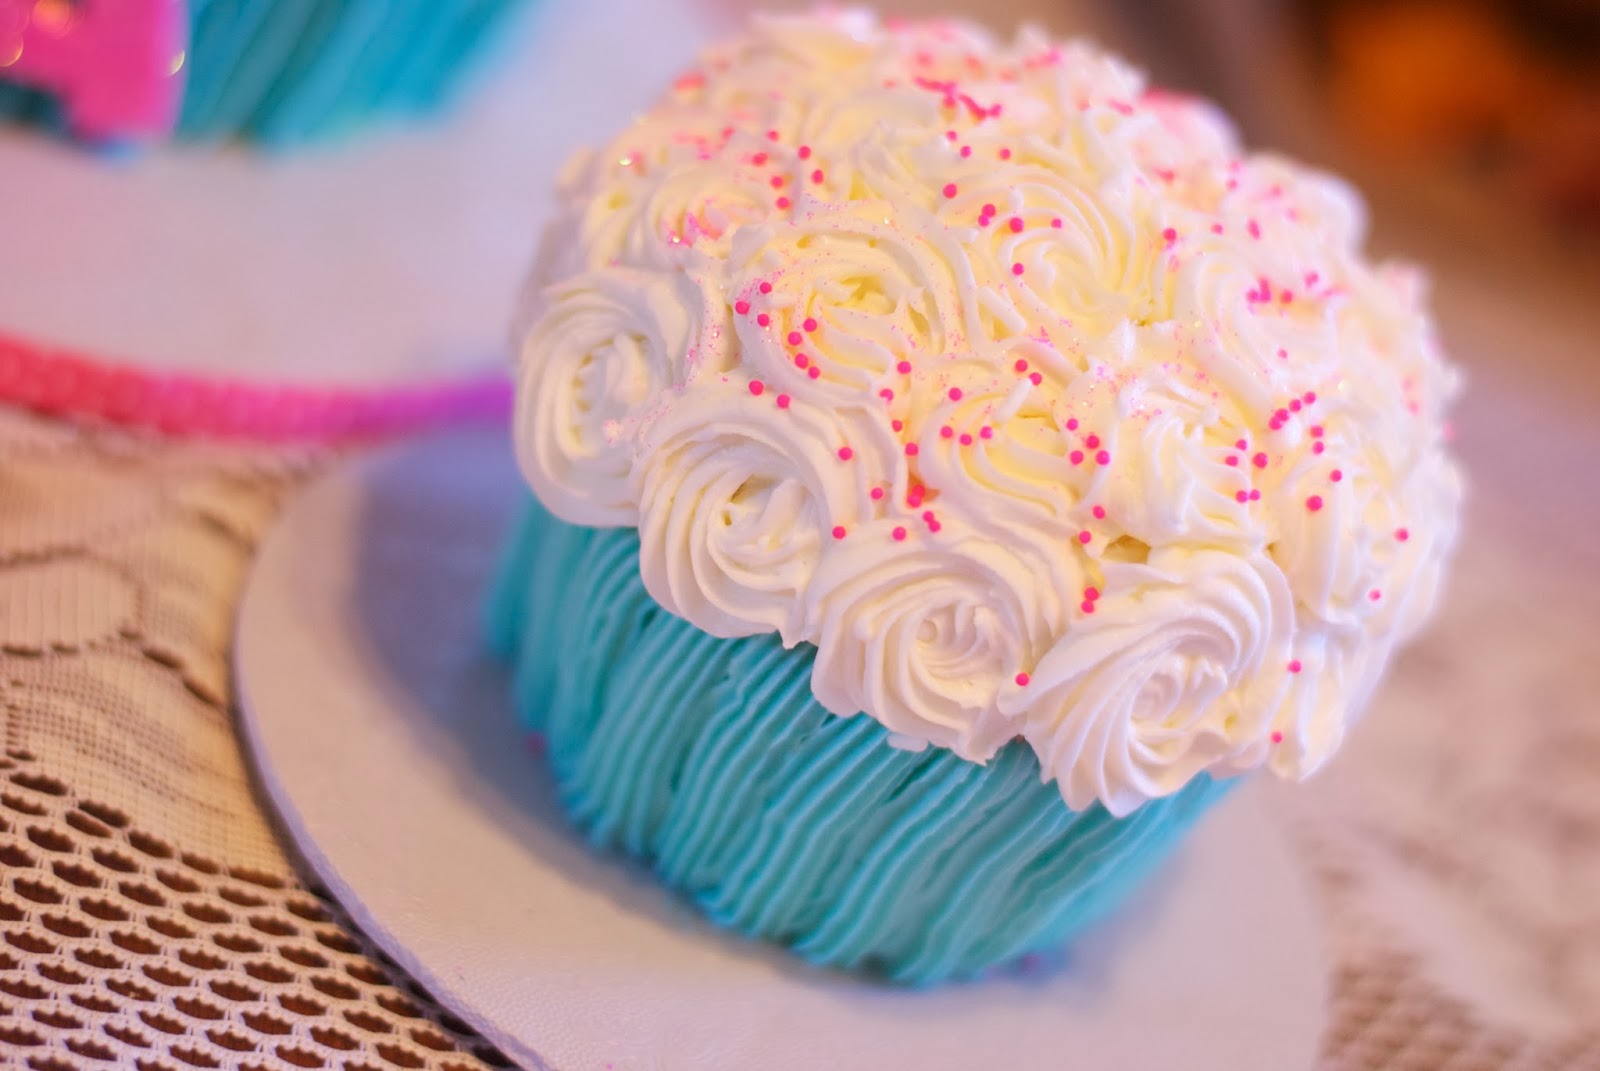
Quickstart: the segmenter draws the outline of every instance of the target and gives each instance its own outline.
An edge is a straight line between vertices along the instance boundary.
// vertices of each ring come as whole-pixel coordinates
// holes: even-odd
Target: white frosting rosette
[[[517,449],[530,484],[552,512],[571,523],[637,527],[645,587],[663,607],[718,637],[776,633],[787,646],[814,645],[812,692],[830,712],[877,718],[900,746],[939,746],[977,763],[1020,738],[1075,810],[1099,803],[1120,816],[1193,780],[1264,768],[1289,779],[1309,775],[1337,749],[1397,647],[1426,623],[1457,528],[1462,481],[1442,441],[1455,376],[1437,346],[1416,272],[1362,259],[1363,206],[1344,184],[1276,156],[1246,154],[1224,116],[1206,103],[1146,88],[1139,72],[1088,44],[1025,31],[1010,43],[950,20],[884,25],[862,12],[759,18],[747,35],[712,50],[627,130],[568,169],[520,319]]]

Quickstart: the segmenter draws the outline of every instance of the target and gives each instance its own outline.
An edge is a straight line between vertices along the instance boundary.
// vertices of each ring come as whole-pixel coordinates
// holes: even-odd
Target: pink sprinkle
[[[775,204],[778,209],[785,210],[791,206],[791,202],[789,198],[785,196],[781,196],[776,199]]]
[[[1082,450],[1073,450],[1069,455],[1069,460],[1072,465],[1080,465],[1083,461],[1085,456]]]
[[[835,539],[841,540],[846,537],[847,532],[845,527],[841,525],[837,525],[832,530],[832,534]]]
[[[797,353],[794,357],[794,362],[796,366],[802,369],[806,368],[809,363],[809,359],[807,355],[803,353]]]
[[[757,322],[759,326],[766,327],[770,325],[771,321],[770,316],[766,313],[763,312],[757,316]]]
[[[1256,220],[1252,219],[1248,221],[1247,228],[1250,237],[1254,239],[1259,239],[1261,235],[1260,227]]]
[[[1162,233],[1164,239],[1169,245],[1175,242],[1177,238],[1176,228],[1168,227]]]
[[[1051,226],[1055,229],[1061,229],[1063,226],[1063,220],[1058,217],[1051,220]]]
[[[1236,467],[1239,465],[1240,459],[1237,455],[1228,455],[1225,459],[1226,464],[1232,467]]]
[[[902,374],[909,374],[912,369],[911,363],[906,360],[901,360],[896,367],[898,372]]]
[[[1324,434],[1324,428],[1320,425],[1312,425],[1309,430],[1310,434],[1312,438],[1321,438]]]
[[[778,131],[774,129],[768,131],[766,135],[769,141],[777,142],[780,136]]]
[[[1286,289],[1280,292],[1280,302],[1283,304],[1288,304],[1292,302],[1294,297],[1293,292],[1290,290]]]
[[[1288,409],[1280,408],[1274,412],[1274,418],[1282,422],[1286,422],[1289,417]]]
[[[773,288],[770,281],[762,281],[758,288],[760,293],[765,294],[770,294]]]
[[[764,392],[764,385],[761,380],[757,379],[749,382],[749,390],[752,395],[759,396]]]
[[[803,341],[803,336],[797,331],[791,331],[787,336],[787,342],[791,345],[800,345]]]
[[[1320,441],[1314,443],[1312,449],[1313,453],[1319,455],[1323,453],[1325,449],[1325,444]]]
[[[954,437],[954,430],[950,425],[941,426],[940,434],[942,438],[950,439]]]
[[[901,526],[896,526],[892,531],[892,536],[895,541],[904,541],[907,536],[907,531],[905,527]]]
[[[814,184],[821,184],[824,180],[824,171],[820,168],[815,170],[811,174],[811,179]]]
[[[875,501],[879,501],[883,499],[885,492],[882,487],[874,487],[870,492],[870,497]]]
[[[786,394],[779,394],[776,399],[777,406],[781,409],[787,409],[791,402],[790,396]]]
[[[1289,662],[1287,666],[1289,673],[1297,673],[1301,672],[1302,664],[1297,658]]]
[[[1241,439],[1236,441],[1235,448],[1242,451],[1248,449],[1248,443],[1246,439]]]
[[[985,203],[981,208],[980,215],[993,217],[997,211],[996,207],[991,203]]]
[[[1319,511],[1323,505],[1323,501],[1321,497],[1317,495],[1311,495],[1306,500],[1306,508],[1313,512]]]
[[[785,183],[784,177],[780,175],[774,175],[770,180],[770,184],[772,188],[777,189],[782,188]]]
[[[978,225],[981,227],[986,227],[990,224],[992,217],[985,215],[980,215],[978,219]]]
[[[1396,530],[1395,537],[1399,542],[1405,542],[1409,540],[1409,530],[1403,527]]]
[[[821,375],[821,371],[820,367],[814,365],[808,369],[808,376],[813,379],[818,379]]]
[[[1263,469],[1267,467],[1269,460],[1268,455],[1264,452],[1256,452],[1252,458],[1252,464],[1259,469]]]
[[[1275,416],[1269,422],[1269,430],[1276,431],[1280,430],[1283,426],[1283,422]]]
[[[960,152],[960,156],[964,158],[971,157],[972,149],[970,145],[961,146]]]
[[[906,444],[904,452],[908,456],[916,456],[919,451],[918,443],[912,442]]]
[[[948,141],[953,142],[958,141],[959,136],[956,130],[948,130],[946,133],[946,137]],[[921,61],[922,57],[919,57],[919,62]]]
[[[737,314],[741,315],[748,314],[750,307],[748,301],[740,300],[735,303],[735,310]]]
[[[1030,682],[1030,676],[1025,672],[1018,672],[1014,679],[1016,684],[1020,687],[1026,687]]]
[[[765,165],[768,159],[767,153],[763,152],[757,152],[752,158],[752,164],[759,167]]]
[[[1012,153],[1009,148],[1003,148],[999,150],[999,159],[1006,160],[1010,159]],[[1000,111],[1000,105],[996,104],[991,110],[991,114],[998,115]]]
[[[987,440],[993,437],[993,428],[987,425],[980,428],[979,436]]]
[[[962,390],[958,387],[953,387],[947,392],[951,401],[959,401],[963,396]]]
[[[954,183],[947,183],[942,190],[943,195],[947,198],[954,198],[958,192],[958,186]]]
[[[849,461],[853,456],[853,450],[850,446],[840,447],[837,453],[840,461]]]
[[[1235,493],[1235,497],[1236,501],[1242,504],[1249,501],[1247,491],[1241,490]]]
[[[1094,586],[1089,586],[1084,589],[1084,595],[1085,599],[1092,602],[1098,600],[1101,594],[1098,588]]]
[[[1222,235],[1224,231],[1223,225],[1219,223],[1214,223],[1211,228],[1212,233],[1218,235]]]
[[[1343,480],[1343,476],[1342,470],[1334,469],[1330,474],[1331,481],[1337,483]]]
[[[1092,540],[1092,535],[1090,531],[1085,529],[1080,531],[1077,536],[1078,541],[1082,544],[1087,544]]]
[[[1294,399],[1290,401],[1288,409],[1292,412],[1299,412],[1302,408],[1302,402],[1298,399]]]
[[[903,430],[904,425],[902,420],[896,418],[891,421],[892,430],[897,433]]]
[[[1069,418],[1066,423],[1067,430],[1074,431],[1078,429],[1079,425],[1077,418]]]
[[[1313,391],[1309,391],[1304,394],[1303,399],[1304,403],[1308,405],[1315,403],[1317,400],[1317,394]]]
[[[807,159],[811,156],[812,152],[811,148],[807,145],[801,145],[798,149],[798,155],[801,160]]]
[[[1372,601],[1379,601],[1381,598],[1381,591],[1378,589],[1372,589],[1369,593],[1369,599]]]
[[[1017,262],[1012,264],[1012,274],[1019,276],[1023,274],[1025,269],[1023,263]]]
[[[1092,510],[1092,514],[1095,519],[1104,519],[1106,515],[1104,507],[1100,505],[1095,505]]]
[[[1280,347],[1277,352],[1278,358],[1286,360],[1288,356],[1286,349]]]
[[[1273,731],[1270,735],[1271,742],[1274,744],[1280,744],[1283,740],[1283,735],[1281,731]]]
[[[813,317],[807,317],[802,324],[803,330],[809,333],[817,331],[818,323]]]
[[[1036,386],[1042,384],[1042,374],[1036,371],[1029,374],[1029,381]]]
[[[1108,451],[1102,449],[1096,453],[1095,460],[1098,464],[1103,466],[1109,463],[1111,456]]]
[[[1020,233],[1024,228],[1024,222],[1019,216],[1013,216],[1009,221],[1009,227],[1013,233]]]
[[[1101,441],[1096,434],[1090,433],[1085,439],[1085,446],[1091,450],[1097,449],[1100,445]]]
[[[1019,373],[1023,373],[1027,371],[1029,366],[1027,359],[1018,359],[1014,364],[1014,370]]]
[[[921,513],[921,518],[926,522],[933,522],[936,518],[934,511],[928,510]]]
[[[1081,611],[1086,614],[1092,614],[1095,610],[1095,603],[1086,599],[1080,605]]]
[[[886,401],[892,401],[894,396],[892,389],[885,388],[879,391],[879,396]]]
[[[969,433],[962,433],[959,437],[959,441],[962,446],[971,446],[974,440]]]
[[[1249,498],[1252,502],[1260,499],[1261,495],[1260,491],[1257,489],[1252,489],[1249,494]]]

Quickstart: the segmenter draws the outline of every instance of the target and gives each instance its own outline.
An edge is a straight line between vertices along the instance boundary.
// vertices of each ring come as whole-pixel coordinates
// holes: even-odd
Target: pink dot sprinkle
[[[806,368],[809,364],[809,359],[807,355],[803,353],[797,353],[794,357],[794,362],[796,366],[802,369]]]
[[[769,181],[772,188],[779,189],[783,187],[785,183],[784,177],[780,175],[774,175]]]
[[[825,176],[823,170],[819,168],[814,170],[811,174],[811,179],[814,184],[821,184],[824,180]]]
[[[1029,374],[1029,379],[1032,384],[1036,386],[1042,384],[1042,374],[1036,371]]]
[[[963,393],[959,387],[951,387],[948,392],[948,397],[953,401],[958,401],[962,399]]]
[[[1063,220],[1058,217],[1051,220],[1051,226],[1055,229],[1062,229],[1063,225]]]
[[[896,418],[891,421],[892,430],[897,433],[903,430],[904,425],[902,420]]]
[[[947,183],[942,190],[943,196],[947,198],[954,198],[958,192],[958,186],[954,183]]]
[[[1236,501],[1242,504],[1248,502],[1248,493],[1243,490],[1235,492],[1235,497]]]
[[[880,501],[883,499],[885,492],[882,487],[874,487],[870,492],[870,497],[875,501]]]
[[[1280,292],[1280,302],[1283,304],[1288,304],[1292,302],[1294,298],[1294,294],[1291,290],[1285,289]]]
[[[1092,514],[1095,519],[1104,519],[1106,515],[1105,507],[1097,505],[1092,508]]]
[[[1098,600],[1101,594],[1098,588],[1094,586],[1089,586],[1084,589],[1084,598],[1088,601],[1092,602]]]
[[[1085,439],[1085,447],[1091,450],[1097,449],[1100,445],[1101,441],[1096,434],[1090,433]]]
[[[789,395],[780,393],[776,398],[776,404],[781,409],[787,409],[791,403],[791,399]]]
[[[1321,438],[1324,434],[1324,429],[1322,425],[1312,425],[1309,430],[1309,432],[1312,438]]]
[[[932,522],[937,518],[933,510],[928,510],[921,513],[921,518],[926,522]]]
[[[1239,465],[1240,459],[1237,455],[1228,455],[1225,459],[1226,464],[1232,467],[1236,467]]]
[[[980,215],[978,219],[978,225],[981,227],[986,227],[990,224],[992,217],[985,215]]]
[[[1325,444],[1320,441],[1314,443],[1312,449],[1313,453],[1319,455],[1323,453],[1325,449]]]
[[[1082,450],[1073,450],[1069,455],[1069,460],[1072,465],[1080,465],[1083,461],[1085,456]]]
[[[762,313],[757,316],[757,322],[759,326],[766,327],[770,325],[771,319],[767,313]]]
[[[1025,672],[1018,672],[1014,679],[1016,684],[1020,687],[1025,687],[1030,683],[1031,677]]]
[[[1277,431],[1281,429],[1283,425],[1283,421],[1274,416],[1269,422],[1269,429],[1273,431]]]
[[[798,149],[798,155],[801,160],[807,159],[811,156],[812,152],[811,148],[807,145],[801,145]]]
[[[1092,614],[1095,610],[1095,604],[1093,601],[1085,600],[1080,605],[1080,610],[1086,614]]]
[[[1288,663],[1287,668],[1290,673],[1297,673],[1301,672],[1302,664],[1297,658]]]
[[[749,384],[749,390],[752,395],[759,396],[764,392],[764,385],[762,380],[752,380]]]
[[[973,443],[973,437],[968,433],[962,433],[959,437],[959,443],[963,446],[971,446]]]
[[[1010,218],[1008,225],[1013,233],[1020,233],[1024,228],[1024,221],[1018,216],[1014,216]]]
[[[1341,482],[1343,478],[1342,470],[1338,469],[1334,469],[1330,474],[1330,480],[1336,483]]]
[[[1078,541],[1082,544],[1088,544],[1092,538],[1092,533],[1086,529],[1080,531],[1077,536]]]
[[[956,130],[948,130],[945,135],[948,141],[953,142],[958,141],[959,136]]]
[[[954,437],[954,430],[950,425],[941,426],[940,432],[941,438],[949,439]]]
[[[1268,455],[1264,452],[1256,452],[1252,458],[1252,464],[1259,469],[1263,469],[1267,467],[1269,460]]]
[[[991,203],[985,203],[980,210],[980,215],[993,217],[997,211],[996,207]]]
[[[1014,370],[1019,373],[1023,373],[1027,371],[1029,366],[1027,359],[1018,359],[1014,364]]]
[[[1249,494],[1249,499],[1252,501],[1256,501],[1260,499],[1262,493],[1257,489],[1252,489]]]
[[[1280,744],[1283,740],[1283,735],[1281,731],[1273,731],[1270,735],[1271,742],[1274,744]]]
[[[1212,234],[1221,235],[1224,233],[1224,228],[1222,224],[1218,223],[1213,223],[1211,227]]]
[[[892,401],[894,397],[894,392],[890,388],[885,388],[879,391],[879,396],[886,401]]]
[[[961,147],[960,152],[960,156],[963,158],[969,158],[972,153],[972,148],[969,144]]]
[[[796,331],[791,331],[787,336],[787,341],[789,345],[800,345],[804,340],[800,332]]]
[[[1096,453],[1095,458],[1096,463],[1103,466],[1108,464],[1112,457],[1107,450],[1102,449]]]
[[[905,451],[906,456],[916,456],[919,452],[919,448],[917,442],[906,443],[904,453]]]
[[[1369,593],[1369,599],[1372,601],[1379,601],[1381,598],[1381,591],[1378,589],[1372,589]]]
[[[1289,411],[1284,408],[1280,408],[1275,411],[1274,416],[1275,419],[1281,422],[1286,422],[1289,418]]]
[[[774,129],[768,130],[766,136],[769,141],[777,142],[780,136],[778,131]]]
[[[817,379],[821,377],[821,368],[813,364],[808,370],[807,375],[812,379]]]
[[[735,303],[735,310],[737,314],[742,315],[747,314],[750,309],[749,301],[740,300]]]
[[[1261,231],[1258,223],[1255,219],[1248,220],[1247,231],[1252,239],[1259,239],[1261,235]]]
[[[1289,357],[1285,348],[1279,348],[1277,352],[1278,358],[1286,360]]]
[[[1313,391],[1308,391],[1303,396],[1304,403],[1308,405],[1315,403],[1317,400],[1317,394]]]
[[[1006,160],[1010,159],[1012,153],[1009,148],[1003,148],[999,150],[999,159]],[[991,110],[991,114],[998,115],[1000,110],[1000,105],[996,104]]]
[[[1409,530],[1403,527],[1396,530],[1395,537],[1398,541],[1403,542],[1409,541]]]
[[[1319,511],[1323,505],[1323,499],[1318,495],[1311,495],[1306,500],[1306,508],[1311,512]]]
[[[985,440],[992,439],[993,435],[993,431],[992,427],[986,425],[980,428],[979,436]]]
[[[1023,274],[1025,269],[1023,263],[1017,262],[1012,265],[1011,270],[1013,274],[1019,276]]]
[[[1245,439],[1236,440],[1235,448],[1242,451],[1248,449],[1248,441]]]
[[[762,281],[758,287],[760,293],[765,294],[770,294],[773,288],[770,281]]]
[[[1292,412],[1299,412],[1302,407],[1302,402],[1298,399],[1292,399],[1289,404],[1289,410]]]
[[[778,209],[785,210],[791,206],[791,202],[789,198],[785,196],[781,196],[776,199],[775,204]]]
[[[906,360],[900,360],[896,366],[896,370],[901,374],[908,374],[912,371],[912,366],[910,362]]]
[[[849,461],[853,456],[853,450],[850,446],[840,447],[837,454],[841,461]]]
[[[1066,429],[1070,431],[1074,431],[1078,429],[1079,425],[1079,421],[1075,418],[1069,418],[1066,422]]]
[[[904,541],[907,536],[907,531],[905,527],[901,526],[896,526],[892,531],[891,535],[895,541]]]
[[[754,154],[751,160],[752,164],[759,167],[765,165],[768,159],[767,153],[763,152],[759,152]]]
[[[818,323],[813,317],[807,317],[802,324],[803,330],[809,333],[817,331]]]
[[[841,525],[836,525],[832,530],[833,537],[840,540],[844,539],[847,533],[846,528]]]
[[[1175,228],[1169,227],[1162,232],[1163,239],[1169,244],[1174,243],[1178,237]]]

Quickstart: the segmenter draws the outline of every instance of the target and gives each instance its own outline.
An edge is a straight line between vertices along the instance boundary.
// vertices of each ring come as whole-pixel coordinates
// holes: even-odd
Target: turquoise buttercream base
[[[1054,950],[1123,902],[1231,784],[1200,777],[1178,793],[1117,820],[1100,807],[1069,811],[1026,746],[1013,743],[982,767],[932,747],[916,754],[891,747],[884,728],[869,717],[836,718],[816,703],[809,688],[812,648],[783,649],[775,636],[718,640],[660,609],[639,579],[636,532],[577,528],[554,519],[535,503],[528,506],[509,545],[488,609],[489,640],[513,664],[517,707],[528,730],[543,733],[561,798],[575,824],[596,844],[643,859],[722,927],[789,946],[806,960],[920,985],[963,978],[1026,955]]]
[[[192,0],[183,101],[174,137],[184,141],[209,142],[244,139],[282,148],[339,137],[375,120],[413,118],[451,104],[493,43],[528,0]],[[63,133],[67,128],[57,101],[0,80],[0,118]]]

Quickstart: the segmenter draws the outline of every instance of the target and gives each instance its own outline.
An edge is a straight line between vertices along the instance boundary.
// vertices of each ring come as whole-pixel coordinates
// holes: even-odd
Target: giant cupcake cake
[[[1416,271],[1363,259],[1363,208],[1346,185],[1276,156],[1245,153],[1213,107],[1148,88],[1138,72],[1092,46],[1027,32],[1003,44],[960,22],[890,24],[856,12],[758,20],[745,36],[709,51],[650,111],[567,171],[519,323],[516,447],[534,496],[510,545],[490,610],[492,641],[514,664],[520,714],[544,740],[565,807],[594,843],[639,857],[722,926],[787,944],[807,959],[920,983],[963,977],[1060,944],[1120,903],[1242,775],[1305,779],[1335,754],[1393,656],[1427,619],[1457,527],[1460,480],[1443,444],[1453,374],[1440,352]]]

